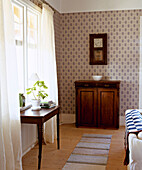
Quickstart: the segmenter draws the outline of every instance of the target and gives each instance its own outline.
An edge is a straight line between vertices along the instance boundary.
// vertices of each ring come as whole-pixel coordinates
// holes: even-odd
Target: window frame
[[[28,11],[37,15],[37,20],[38,18],[37,25],[38,25],[37,30],[37,44],[38,50],[37,48],[38,52],[37,51],[38,55],[39,58],[40,54],[40,50],[41,34],[41,27],[40,29],[41,23],[41,10],[42,12],[41,8],[40,8],[36,5],[30,1],[26,0],[12,0],[12,5],[16,4],[18,6],[23,8],[23,75],[24,73],[23,77],[24,81],[23,87],[24,89],[23,93],[27,92],[26,91],[26,88],[28,88],[28,41],[27,37],[28,39],[28,34],[27,19],[27,15]],[[37,69],[39,69],[38,66],[38,64],[37,65]],[[38,62],[38,58],[37,61]]]

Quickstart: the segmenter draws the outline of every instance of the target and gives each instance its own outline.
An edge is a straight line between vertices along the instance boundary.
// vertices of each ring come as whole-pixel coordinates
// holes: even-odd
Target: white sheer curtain
[[[57,77],[56,61],[55,50],[55,45],[54,30],[53,15],[54,13],[52,9],[48,6],[44,4],[43,7],[42,11],[41,28],[41,57],[39,62],[42,67],[41,67],[39,75],[41,80],[44,80],[48,87],[48,100],[50,100],[54,101],[58,106],[58,96]],[[46,123],[44,125],[44,137],[45,143],[48,142],[52,143],[54,142],[54,138],[56,138],[56,117],[55,117],[51,119]]]
[[[21,145],[21,133],[20,114],[18,104],[19,106],[18,87],[18,83],[17,85],[18,79],[17,73],[16,54],[14,40],[14,24],[12,10],[12,5],[10,0],[0,0],[0,170],[21,170],[22,168],[22,164],[21,160],[22,156]]]

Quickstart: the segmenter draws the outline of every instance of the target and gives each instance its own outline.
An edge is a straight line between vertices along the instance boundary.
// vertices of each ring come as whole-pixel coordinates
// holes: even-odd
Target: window
[[[22,1],[18,0],[19,1],[14,0],[13,3],[14,22],[15,36],[16,49],[18,66],[18,70],[19,88],[19,92],[24,93],[25,93],[25,89],[31,85],[30,82],[30,77],[33,73],[38,72],[38,61],[40,57],[40,23],[41,13],[39,8],[37,7],[33,7],[34,5],[29,2],[25,0]]]

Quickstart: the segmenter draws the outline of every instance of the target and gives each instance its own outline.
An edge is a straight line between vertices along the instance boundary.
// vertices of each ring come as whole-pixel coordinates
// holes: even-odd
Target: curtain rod
[[[38,0],[42,5],[43,3],[49,6],[54,12],[59,12],[48,3],[44,0]]]

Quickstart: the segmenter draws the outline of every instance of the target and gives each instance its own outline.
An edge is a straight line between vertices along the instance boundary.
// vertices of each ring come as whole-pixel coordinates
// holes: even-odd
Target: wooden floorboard
[[[111,142],[109,154],[107,166],[106,170],[126,170],[126,166],[123,165],[124,155],[125,155],[124,148],[124,131],[125,131],[124,127],[121,127],[117,130],[100,129],[90,128],[76,128],[74,124],[70,125],[61,125],[60,127],[61,149],[59,150],[56,149],[56,142],[52,144],[43,145],[43,149],[41,166],[41,170],[61,170],[65,164],[70,155],[74,149],[76,145],[80,140],[83,134],[84,133],[105,134],[112,135],[112,140]],[[37,170],[38,154],[38,145],[37,145],[24,156],[22,161],[23,165],[23,170]]]

